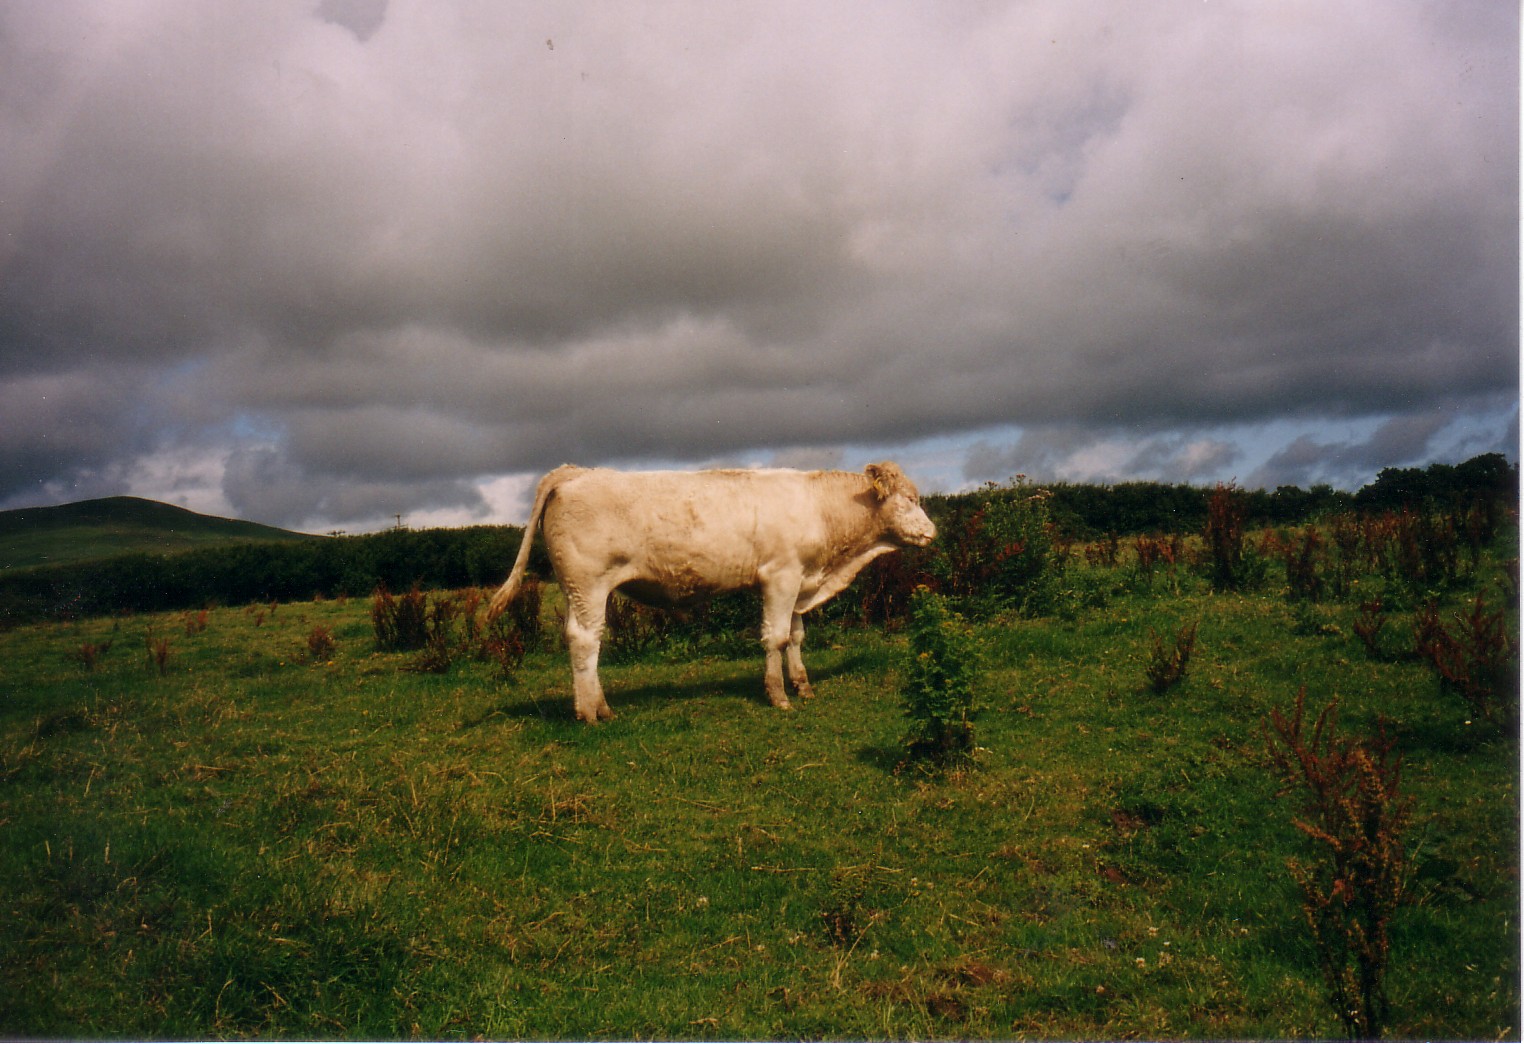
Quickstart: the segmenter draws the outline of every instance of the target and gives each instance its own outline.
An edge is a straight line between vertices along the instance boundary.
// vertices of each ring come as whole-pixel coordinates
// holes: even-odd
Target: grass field
[[[375,654],[367,603],[333,601],[31,627],[0,634],[0,868],[0,1034],[49,1037],[930,1038],[1308,1038],[1338,1036],[1284,860],[1309,851],[1269,766],[1259,724],[1304,686],[1316,706],[1337,695],[1346,730],[1370,729],[1378,713],[1395,720],[1416,814],[1407,841],[1413,881],[1395,930],[1389,980],[1397,1038],[1519,1038],[1518,748],[1474,722],[1420,661],[1370,657],[1353,635],[1354,604],[1292,606],[1273,582],[1253,594],[1212,595],[1197,576],[1155,577],[1150,591],[1113,572],[1073,565],[1099,605],[1058,618],[983,621],[977,767],[940,776],[899,765],[905,724],[896,692],[905,639],[868,630],[821,628],[806,645],[819,697],[784,714],[761,699],[761,658],[653,656],[603,670],[616,721],[594,729],[573,723],[564,652],[532,652],[511,684],[487,664],[463,659],[445,676],[408,672],[408,654]],[[1199,622],[1195,657],[1183,686],[1156,696],[1144,680],[1152,634]],[[1515,539],[1473,578],[1495,600]],[[314,663],[306,639],[319,624],[334,633],[337,650]],[[147,632],[168,643],[162,672],[146,653]],[[1467,604],[1469,589],[1446,593],[1447,614]]]

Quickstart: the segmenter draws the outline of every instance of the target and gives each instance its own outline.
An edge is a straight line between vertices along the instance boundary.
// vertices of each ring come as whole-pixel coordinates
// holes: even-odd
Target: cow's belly
[[[620,593],[642,604],[658,608],[688,608],[703,604],[725,590],[706,586],[689,585],[669,586],[649,580],[631,580],[616,588]]]
[[[663,608],[695,606],[726,592],[757,586],[756,570],[739,563],[688,559],[656,563],[649,561],[633,576],[619,585],[618,590],[640,603]]]

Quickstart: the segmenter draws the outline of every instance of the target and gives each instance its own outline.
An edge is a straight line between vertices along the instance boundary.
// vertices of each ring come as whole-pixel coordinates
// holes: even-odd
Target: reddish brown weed
[[[336,649],[336,641],[330,629],[323,625],[314,625],[307,638],[307,646],[310,657],[315,662],[323,662],[329,660],[333,655]]]
[[[1469,612],[1454,614],[1455,630],[1450,630],[1441,621],[1433,604],[1426,605],[1415,620],[1415,644],[1418,654],[1429,662],[1440,678],[1442,687],[1461,696],[1473,717],[1489,722],[1507,736],[1515,735],[1518,722],[1517,646],[1507,627],[1505,610],[1488,608],[1484,595],[1478,593]]]
[[[95,670],[101,657],[110,650],[113,642],[109,641],[100,644],[86,641],[72,654],[72,658],[78,661],[87,672]]]
[[[1383,726],[1372,738],[1356,739],[1338,736],[1336,702],[1330,702],[1318,716],[1309,735],[1304,730],[1305,688],[1301,689],[1289,716],[1273,709],[1263,726],[1271,761],[1287,783],[1301,794],[1301,814],[1293,824],[1317,845],[1317,856],[1310,861],[1288,859],[1288,870],[1303,894],[1302,910],[1313,939],[1333,1009],[1352,1039],[1377,1040],[1388,1020],[1389,1006],[1384,981],[1390,955],[1389,926],[1404,896],[1405,858],[1402,833],[1410,818],[1411,800],[1400,791],[1401,760]]]
[[[170,638],[157,636],[151,630],[145,634],[145,642],[149,666],[156,669],[161,678],[167,674],[171,650]]]
[[[416,585],[405,595],[395,598],[383,584],[376,587],[372,602],[371,615],[377,648],[383,651],[409,651],[423,648],[428,640],[427,598]]]
[[[442,674],[448,672],[457,651],[453,635],[454,622],[460,614],[460,600],[455,596],[440,594],[430,601],[426,599],[425,636],[422,650],[418,658],[410,665],[410,669],[420,672]]]
[[[1087,562],[1094,566],[1103,566],[1107,568],[1115,568],[1120,554],[1120,538],[1117,533],[1113,531],[1100,541],[1087,545],[1084,552]]]
[[[1388,658],[1382,647],[1380,637],[1387,622],[1382,599],[1378,597],[1362,602],[1353,624],[1353,630],[1365,648],[1369,657],[1374,660],[1382,660]]]
[[[1319,571],[1320,553],[1323,547],[1323,541],[1316,528],[1310,525],[1305,528],[1300,537],[1289,541],[1281,552],[1285,566],[1289,597],[1293,600],[1317,601],[1322,597],[1324,583]]]
[[[1234,484],[1218,484],[1208,500],[1208,516],[1203,534],[1212,586],[1217,590],[1238,590],[1246,585],[1244,522],[1246,511],[1244,495]]]
[[[1182,682],[1185,678],[1196,641],[1198,623],[1193,622],[1181,627],[1176,634],[1172,646],[1167,645],[1165,637],[1151,629],[1152,650],[1145,668],[1145,673],[1152,691],[1161,695]]]

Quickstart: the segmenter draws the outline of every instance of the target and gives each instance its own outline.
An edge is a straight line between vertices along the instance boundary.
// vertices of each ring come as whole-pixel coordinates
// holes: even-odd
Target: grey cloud
[[[1041,481],[1072,481],[1112,483],[1125,480],[1192,481],[1221,476],[1239,459],[1242,451],[1229,441],[1203,431],[1194,433],[1143,434],[1125,429],[1099,430],[1078,426],[1030,427],[1013,444],[1001,445],[985,441],[972,447],[963,463],[963,476],[970,481],[1004,481],[1019,473]]]
[[[1205,437],[1176,436],[1150,440],[1143,444],[1130,462],[1125,466],[1123,474],[1129,476],[1168,477],[1175,480],[1193,481],[1229,473],[1234,463],[1241,457],[1241,451],[1227,441]]]
[[[976,482],[1007,480],[1016,475],[1031,475],[1054,479],[1062,477],[1059,473],[1063,460],[1091,441],[1092,436],[1080,429],[1026,429],[1014,444],[1002,445],[981,440],[970,449],[963,463],[963,474],[966,479]]]
[[[380,27],[385,18],[389,0],[321,0],[317,7],[318,16],[341,26],[352,32],[360,43],[366,42]]]
[[[1322,443],[1308,436],[1301,436],[1273,456],[1248,479],[1251,485],[1270,487],[1281,485],[1311,485],[1319,482],[1348,487],[1357,485],[1381,467],[1407,465],[1425,459],[1436,436],[1452,421],[1447,416],[1397,417],[1385,422],[1365,440],[1339,443]]]
[[[468,482],[448,478],[419,481],[338,481],[334,476],[312,473],[292,463],[288,457],[268,447],[238,449],[229,456],[223,475],[222,492],[241,517],[299,528],[319,528],[333,521],[378,523],[411,511],[441,508],[461,508],[480,517],[488,508],[479,490]]]
[[[814,447],[800,446],[774,454],[769,462],[770,466],[806,470],[837,470],[844,466],[844,454],[839,447]]]
[[[916,438],[1015,423],[1031,432],[1020,446],[976,449],[968,469],[1205,475],[1237,463],[1207,429],[1276,418],[1426,417],[1518,387],[1518,13],[1511,5],[1347,3],[1314,7],[1024,4],[880,6],[872,20],[839,5],[510,5],[464,0],[417,6],[358,0],[273,5],[169,0],[131,7],[62,1],[0,8],[0,365],[5,449],[0,500],[77,473],[120,474],[158,447],[221,446],[229,455],[228,496],[314,518],[352,500],[472,506],[460,491],[485,475],[653,456],[687,460]],[[47,382],[73,387],[69,409],[43,410],[30,396]],[[114,402],[125,371],[152,408]]]
[[[157,412],[158,400],[142,369],[106,366],[93,373],[71,372],[32,375],[0,384],[0,496],[60,474],[97,475],[153,447],[144,420]]]

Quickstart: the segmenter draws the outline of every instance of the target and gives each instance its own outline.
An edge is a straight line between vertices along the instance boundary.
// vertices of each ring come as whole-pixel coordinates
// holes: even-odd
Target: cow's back
[[[541,523],[550,555],[563,581],[614,575],[615,583],[648,602],[683,602],[758,584],[760,571],[777,562],[826,554],[839,523],[833,517],[850,511],[850,500],[862,491],[850,487],[855,476],[842,473],[809,473],[781,470],[682,472],[623,472],[601,469],[579,469],[559,482]]]

